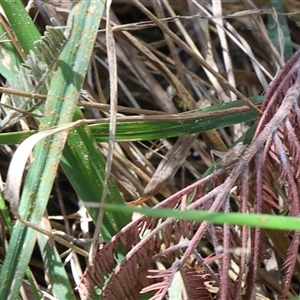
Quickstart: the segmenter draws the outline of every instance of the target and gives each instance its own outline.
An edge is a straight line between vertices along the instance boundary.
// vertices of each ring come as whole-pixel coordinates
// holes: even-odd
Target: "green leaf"
[[[102,193],[104,178],[105,166],[106,162],[101,154],[90,130],[88,126],[80,126],[70,132],[61,160],[61,165],[68,177],[76,192],[83,201],[88,202],[100,203]],[[122,228],[130,222],[130,214],[124,215],[112,212],[104,215],[102,233],[105,240],[108,240]],[[108,186],[109,191],[107,197],[107,201],[113,203],[123,203],[122,198],[114,181],[110,179]],[[94,220],[98,217],[99,209],[90,207],[87,205],[89,212]],[[76,111],[74,118],[74,120],[83,118],[81,112]]]
[[[182,136],[188,134],[204,132],[208,130],[231,126],[239,123],[252,121],[257,119],[257,114],[252,111],[238,112],[230,114],[222,115],[222,112],[227,109],[240,107],[245,104],[241,101],[236,101],[219,105],[214,105],[208,108],[202,110],[198,109],[190,112],[180,114],[183,116],[182,120],[168,120],[166,116],[164,121],[160,120],[156,121],[117,122],[116,141],[129,141],[157,139]],[[18,132],[4,133],[0,134],[0,144],[19,144],[27,137],[35,133],[35,131],[29,131],[27,132]],[[88,125],[93,136],[97,142],[108,142],[109,134],[109,124],[105,124]],[[199,119],[196,114],[201,112],[220,112],[219,116],[212,117],[209,115],[200,119]],[[255,104],[260,104],[262,100],[262,96],[251,100]],[[183,118],[188,114],[191,118],[187,120]],[[196,117],[192,117],[194,113]],[[164,131],[160,129],[164,127]]]
[[[142,207],[144,208],[130,207],[124,205],[114,204],[106,204],[104,209],[111,211],[117,211],[126,213],[135,212],[158,218],[172,218],[188,220],[199,222],[206,221],[216,224],[227,224],[243,226],[266,228],[266,229],[287,230],[300,230],[300,218],[296,217],[289,217],[260,214],[259,215],[253,214],[231,213],[216,213],[200,210],[187,211],[158,208],[158,209]]]
[[[26,11],[22,2],[18,0],[1,0],[0,3],[16,36],[17,36],[19,43],[21,44],[24,51],[27,55],[33,48],[33,43],[40,38],[40,34]]]

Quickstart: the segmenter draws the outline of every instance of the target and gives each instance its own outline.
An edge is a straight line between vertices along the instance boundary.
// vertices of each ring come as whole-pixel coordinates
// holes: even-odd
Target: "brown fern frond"
[[[256,140],[275,118],[272,114],[277,115],[281,123],[270,130],[269,143],[269,148],[273,150],[264,152],[270,155],[270,162],[273,158],[273,163],[268,165],[268,169],[265,173],[264,178],[269,177],[273,173],[278,173],[277,182],[283,189],[280,195],[284,195],[285,205],[289,207],[289,215],[294,216],[299,216],[299,171],[299,136],[295,133],[299,131],[299,111],[298,107],[299,99],[299,94],[298,90],[300,85],[299,62],[299,50],[289,61],[281,71],[266,94],[264,102],[264,113],[258,125],[255,136]],[[289,248],[286,259],[283,265],[285,272],[281,294],[281,299],[285,299],[287,293],[290,285],[297,258],[297,252],[299,241],[299,234],[295,233]],[[265,181],[265,190],[275,191],[274,184],[269,181]],[[258,166],[267,161],[265,158],[265,162],[261,160],[254,170],[257,178],[262,169]],[[289,108],[282,108],[285,102]],[[255,189],[260,189],[258,182]],[[263,196],[263,201],[268,200]],[[257,196],[261,194],[259,190]],[[259,206],[263,205],[260,202]]]
[[[170,286],[175,275],[175,274],[174,270],[168,269],[170,270],[149,270],[150,275],[147,277],[158,280],[158,282],[146,287],[140,292],[145,293],[156,291],[154,296],[149,299],[150,300],[163,300]]]
[[[284,98],[287,91],[295,82],[297,76],[299,65],[300,52],[298,50],[280,71],[271,85],[265,95],[264,101],[261,108],[264,113],[258,125],[256,132],[256,136],[262,129],[265,124],[269,122],[269,121],[273,116]]]
[[[95,291],[94,287],[103,287],[106,279],[110,277],[110,281],[114,285],[114,289],[110,290],[109,287],[104,293],[109,295],[110,299],[119,299],[119,294],[125,299],[127,293],[133,297],[137,296],[130,293],[135,291],[131,290],[132,286],[142,284],[142,286],[150,283],[147,279],[145,274],[140,274],[147,271],[151,264],[147,257],[151,257],[152,252],[158,252],[154,239],[147,239],[148,242],[147,247],[141,247],[137,255],[130,259],[130,254],[127,259],[128,260],[123,261],[123,265],[126,265],[127,276],[119,279],[111,275],[113,273],[118,274],[122,265],[117,266],[115,254],[118,247],[124,247],[126,252],[130,252],[140,241],[140,236],[145,232],[145,228],[144,224],[148,224],[150,228],[154,227],[158,220],[149,220],[149,218],[145,217],[130,224],[130,226],[126,227],[119,233],[96,254],[95,263],[92,270],[86,271],[82,283],[79,287],[79,290],[83,298],[93,296]],[[129,288],[125,292],[123,289],[117,290],[115,285],[119,286],[119,283],[124,284]],[[136,268],[139,264],[140,268]],[[142,268],[146,266],[146,270]]]
[[[211,274],[207,273],[201,266],[197,266],[192,268],[186,266],[182,268],[181,273],[186,289],[187,295],[188,295],[188,299],[193,300],[201,299],[206,300],[212,300],[217,293],[218,289],[216,281],[211,277]]]
[[[292,239],[290,246],[287,253],[287,257],[281,269],[285,271],[285,275],[283,281],[283,287],[280,295],[281,299],[286,299],[286,296],[288,291],[290,287],[291,281],[294,271],[295,268],[299,245],[300,239],[300,234],[299,232],[295,232]]]

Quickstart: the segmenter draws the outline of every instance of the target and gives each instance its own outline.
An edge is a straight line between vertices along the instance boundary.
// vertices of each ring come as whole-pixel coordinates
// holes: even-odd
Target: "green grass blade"
[[[72,34],[68,43],[59,58],[58,68],[51,82],[50,90],[51,92],[47,100],[44,113],[45,117],[40,125],[40,129],[45,129],[72,121],[81,87],[89,61],[100,20],[103,8],[101,3],[96,4],[92,1],[82,1],[73,9],[73,15],[70,15],[68,25],[73,27]],[[26,177],[19,208],[19,211],[22,218],[27,219],[34,223],[38,223],[43,215],[46,208],[56,172],[60,159],[66,136],[64,133],[58,133],[50,139],[49,138],[43,143],[39,143],[34,150],[34,160],[30,167]],[[0,294],[5,299],[17,299],[24,273],[30,259],[36,237],[35,231],[18,222],[13,230],[8,250],[1,273],[0,288]],[[64,287],[69,300],[73,298],[72,288],[66,279]],[[52,257],[60,265],[62,264],[58,256]],[[85,17],[88,12],[89,18]],[[55,291],[61,291],[59,288]]]
[[[10,24],[13,29],[15,34],[25,53],[28,54],[29,50],[33,50],[33,42],[40,38],[40,34],[27,13],[22,2],[18,0],[0,0],[0,3],[7,17]]]
[[[13,225],[9,215],[9,213],[3,197],[1,192],[0,195],[0,210],[5,224],[8,229],[9,233],[11,233],[13,228]],[[40,295],[38,291],[34,282],[33,274],[32,274],[30,269],[28,268],[26,268],[25,275],[30,284],[32,294],[35,296],[35,299],[39,299],[40,297]]]
[[[126,141],[147,140],[182,136],[188,134],[199,133],[214,129],[231,126],[235,124],[251,121],[257,119],[257,114],[253,111],[249,111],[245,112],[241,112],[225,115],[216,116],[207,118],[202,118],[196,117],[192,119],[179,121],[173,121],[163,120],[147,122],[146,121],[117,123],[116,138],[117,141]],[[108,133],[109,124],[97,124],[95,125],[90,125],[90,127],[96,140],[100,142],[108,141],[109,131]],[[202,110],[202,112],[211,112],[218,108],[221,112],[226,108],[238,107],[243,105],[242,101],[235,101],[237,102],[232,102],[222,105],[217,105],[208,109]]]
[[[74,295],[72,287],[70,284],[69,278],[63,265],[59,254],[56,248],[52,246],[51,241],[49,243],[48,237],[42,234],[38,234],[38,242],[44,262],[45,262],[45,272],[47,275],[48,279],[51,284],[51,289],[54,296],[58,299],[76,299],[75,295]]]
[[[204,118],[200,121],[196,117],[190,120],[175,121],[171,120],[160,121],[149,121],[127,122],[118,122],[117,124],[116,141],[129,141],[157,139],[182,136],[188,134],[204,132],[208,130],[231,126],[237,124],[240,122],[248,122],[257,119],[257,114],[252,111],[242,112],[208,118]],[[29,132],[24,132],[4,133],[0,134],[0,144],[19,144],[27,137],[35,133],[35,131],[31,131]],[[90,129],[93,136],[97,142],[107,142],[109,135],[109,124],[96,124],[88,126]],[[219,111],[221,112],[225,109],[238,107],[244,104],[242,101],[237,101],[219,105],[214,105],[204,110],[197,110],[188,113],[192,116],[193,112],[206,112]],[[251,100],[255,104],[260,104],[262,100],[262,96]],[[162,126],[165,130],[161,130]]]
[[[61,161],[61,165],[79,197],[86,202],[96,202],[100,203],[103,186],[105,167],[105,161],[99,150],[91,132],[88,126],[80,126],[70,132],[63,154]],[[102,233],[105,240],[108,240],[124,226],[130,222],[130,215],[123,215],[119,213],[112,212],[105,215],[104,218]],[[107,197],[107,201],[111,203],[123,203],[121,196],[115,183],[111,180],[108,185],[109,191]],[[89,212],[95,221],[98,216],[98,209],[88,207]],[[82,117],[81,112],[79,113],[76,111],[74,120]]]
[[[111,211],[117,211],[126,213],[135,212],[158,218],[172,218],[188,220],[198,222],[207,221],[216,224],[228,224],[242,226],[257,227],[269,229],[282,230],[300,230],[300,217],[292,217],[278,216],[263,214],[258,214],[226,213],[218,212],[218,213],[199,210],[185,211],[174,210],[170,209],[158,208],[157,209],[142,207],[144,208],[130,207],[124,205],[114,204],[106,204],[104,209]]]
[[[15,66],[19,66],[21,61],[20,57],[12,44],[9,40],[9,38],[8,37],[0,22],[0,43],[1,47],[0,56],[0,74],[4,77],[9,81],[13,80],[16,75],[16,70]]]

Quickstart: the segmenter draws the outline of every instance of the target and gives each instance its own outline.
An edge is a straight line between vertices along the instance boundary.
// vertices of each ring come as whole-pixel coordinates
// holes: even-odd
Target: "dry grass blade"
[[[66,137],[68,133],[67,131],[71,129],[84,123],[84,120],[80,120],[75,122],[56,127],[56,128],[39,132],[35,134],[27,139],[20,145],[16,151],[10,164],[7,176],[5,190],[4,189],[5,196],[10,202],[12,209],[17,216],[18,214],[18,207],[19,203],[20,191],[22,180],[23,175],[27,161],[34,147],[37,143],[43,139],[52,135],[63,131]]]
[[[135,5],[149,17],[162,31],[166,31],[171,38],[183,49],[188,53],[198,62],[204,67],[216,78],[217,78],[221,85],[228,89],[234,93],[250,107],[259,113],[261,113],[261,111],[254,105],[242,94],[229,84],[227,80],[223,78],[220,74],[213,69],[208,63],[189,47],[179,38],[159,21],[155,16],[136,0],[131,0],[131,2]]]
[[[106,12],[108,23],[107,21],[106,34],[106,42],[107,48],[109,69],[110,81],[110,100],[111,98],[110,112],[109,142],[108,154],[105,171],[104,186],[103,188],[101,201],[102,205],[105,203],[108,191],[108,184],[111,173],[112,164],[114,148],[115,141],[116,125],[117,114],[118,94],[117,71],[116,62],[115,45],[114,38],[110,22],[110,15],[111,0],[106,1]],[[93,238],[93,242],[90,249],[89,260],[90,267],[94,265],[93,264],[94,258],[97,252],[101,230],[104,214],[104,210],[100,210],[96,225],[94,234]]]
[[[143,203],[158,192],[161,187],[166,183],[166,181],[173,177],[177,171],[182,165],[185,160],[191,145],[196,139],[198,135],[192,135],[183,138],[179,138],[170,151],[169,150],[162,162],[161,161],[159,165],[148,183],[145,188],[142,195],[138,200],[128,203],[128,205],[139,205]]]

